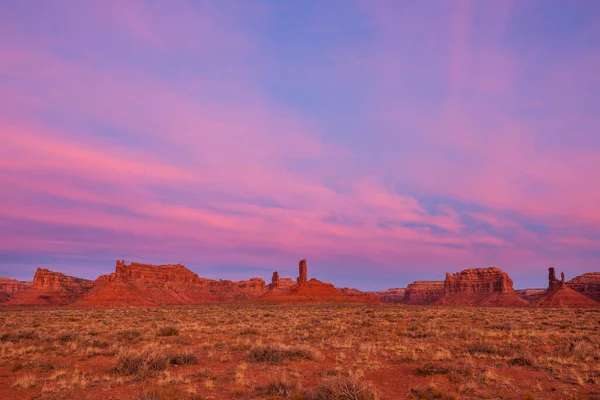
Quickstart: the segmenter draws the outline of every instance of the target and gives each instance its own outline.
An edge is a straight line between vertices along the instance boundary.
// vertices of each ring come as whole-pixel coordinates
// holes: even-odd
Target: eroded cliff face
[[[566,284],[565,280],[564,273],[561,273],[561,280],[558,280],[555,275],[555,271],[553,267],[549,267],[548,279],[549,281],[547,290],[535,300],[535,305],[541,307],[563,307],[586,308],[591,308],[600,307],[600,303],[572,289]]]
[[[518,296],[513,289],[513,283],[509,276],[499,268],[493,267],[488,268],[468,269],[454,274],[446,273],[446,278],[444,282],[444,295],[435,303],[445,305],[486,306],[524,306],[528,304],[526,300]]]
[[[27,290],[31,287],[31,282],[24,282],[8,278],[0,277],[0,302],[5,302],[9,301],[21,293]]]
[[[403,302],[406,288],[392,288],[376,292],[371,293],[376,296],[382,303],[392,303],[397,304]]]
[[[585,273],[570,280],[566,282],[566,286],[600,303],[600,272],[591,272],[589,273]]]
[[[432,304],[441,298],[444,293],[445,283],[442,281],[415,281],[407,286],[402,302],[406,304],[421,305],[425,305]]]
[[[69,276],[58,272],[54,272],[44,268],[38,268],[30,285],[30,288],[14,296],[9,305],[25,305],[38,306],[47,305],[54,306],[71,304],[79,299],[93,288],[95,282],[88,280]]]
[[[264,294],[267,290],[264,280],[259,278],[240,281],[206,279],[201,277],[179,264],[155,265],[136,263],[126,264],[122,261],[117,261],[115,271],[109,275],[103,275],[97,279],[92,290],[73,306],[97,307],[116,306],[143,306],[197,304],[222,301],[226,302],[251,300]]]

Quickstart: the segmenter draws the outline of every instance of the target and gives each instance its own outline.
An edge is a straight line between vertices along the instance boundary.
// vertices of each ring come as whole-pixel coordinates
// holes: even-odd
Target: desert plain
[[[600,399],[600,310],[563,308],[494,308],[350,304],[236,304],[201,304],[193,307],[3,310],[0,314],[0,398],[11,399],[385,399]]]

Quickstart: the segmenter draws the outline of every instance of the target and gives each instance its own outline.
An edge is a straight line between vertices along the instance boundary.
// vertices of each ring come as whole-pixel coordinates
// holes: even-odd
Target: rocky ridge
[[[435,303],[442,305],[467,306],[526,306],[528,302],[516,294],[513,288],[513,283],[509,276],[499,268],[493,267],[486,268],[468,269],[454,274],[446,273],[446,278],[444,282],[444,295]]]

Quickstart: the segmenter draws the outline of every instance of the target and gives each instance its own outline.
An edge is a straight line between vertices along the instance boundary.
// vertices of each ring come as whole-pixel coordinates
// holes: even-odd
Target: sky
[[[465,1],[316,1],[137,1],[0,1],[0,275],[29,281],[38,266],[89,279],[113,271],[117,259],[157,264],[182,263],[202,277],[240,280],[258,276],[269,281],[273,270],[295,278],[299,259],[307,258],[309,277],[364,290],[402,287],[415,280],[443,280],[446,272],[496,266],[509,273],[516,288],[547,286],[547,268],[552,265],[570,277],[600,269],[600,2],[595,0]]]

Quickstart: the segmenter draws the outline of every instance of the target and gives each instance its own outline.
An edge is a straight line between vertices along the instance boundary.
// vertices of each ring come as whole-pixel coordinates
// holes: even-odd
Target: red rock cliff
[[[371,292],[383,303],[402,303],[404,298],[406,288],[391,288],[386,290],[375,292]]]
[[[548,277],[549,281],[547,290],[535,300],[535,305],[542,307],[569,307],[578,308],[599,307],[600,303],[570,288],[565,282],[564,273],[561,273],[561,279],[560,281],[556,278],[554,268],[550,266]]]
[[[600,303],[600,272],[592,272],[590,273],[585,273],[570,280],[566,282],[566,286]]]
[[[468,269],[454,274],[446,273],[446,278],[444,282],[444,295],[435,303],[444,305],[485,306],[524,306],[528,304],[527,301],[517,295],[513,288],[513,283],[509,276],[499,268],[493,267],[488,268]]]
[[[109,275],[103,275],[96,280],[93,290],[72,306],[93,307],[119,307],[194,304],[222,301],[227,302],[236,301],[251,300],[264,294],[267,289],[263,279],[257,278],[237,282],[229,280],[213,280],[200,277],[180,264],[168,265],[157,265],[143,264],[134,262],[128,265],[123,261],[117,261],[115,271]]]
[[[0,302],[5,302],[10,300],[19,294],[27,290],[31,287],[31,282],[24,282],[7,278],[0,277]]]
[[[421,305],[433,304],[443,296],[445,283],[442,281],[415,281],[407,286],[402,302],[406,304]]]
[[[31,289],[25,291],[17,295],[10,301],[9,305],[49,305],[54,306],[70,304],[78,300],[93,287],[94,282],[89,280],[68,276],[58,272],[54,272],[44,268],[38,268],[31,283]]]

